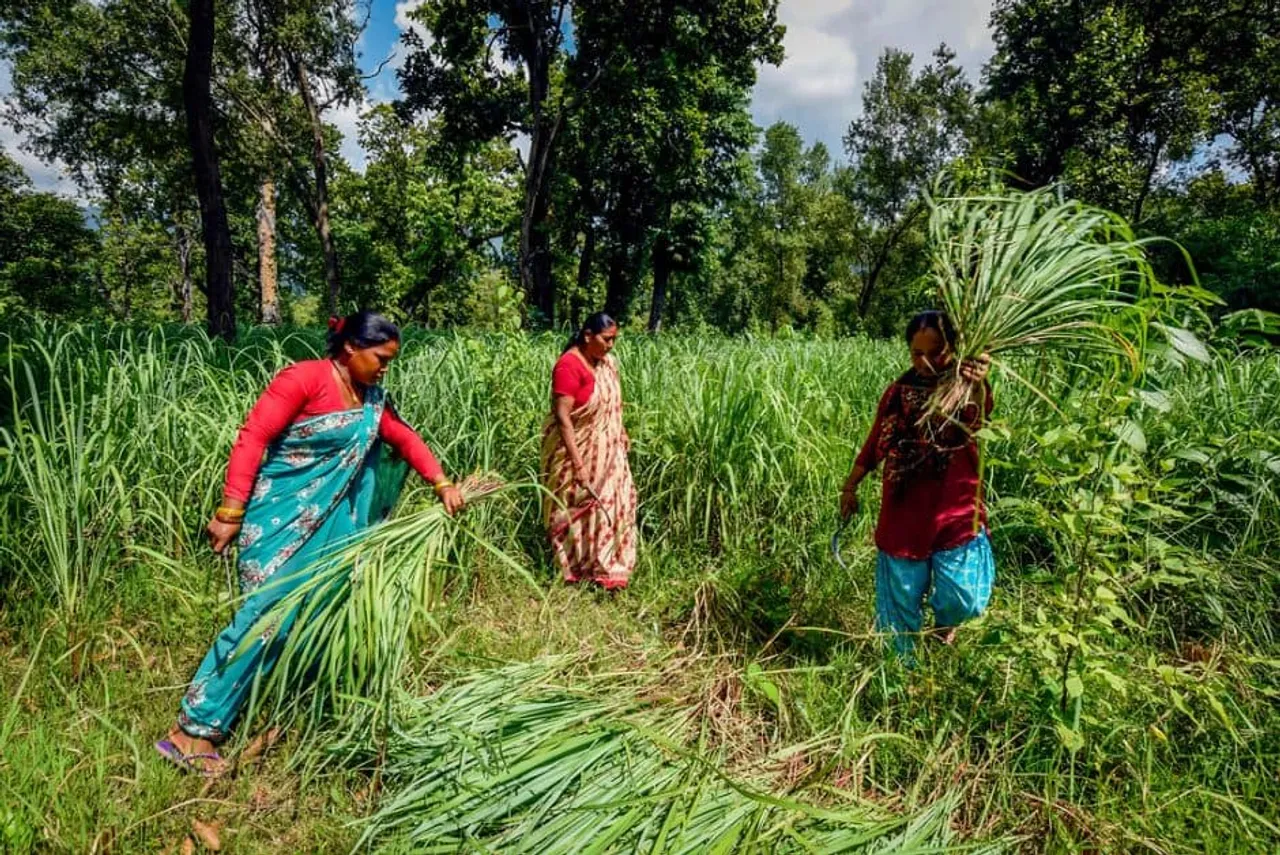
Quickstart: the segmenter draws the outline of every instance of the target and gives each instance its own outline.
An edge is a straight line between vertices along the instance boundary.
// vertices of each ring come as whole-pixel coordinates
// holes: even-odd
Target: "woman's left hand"
[[[963,359],[960,368],[960,375],[964,380],[974,383],[979,383],[984,381],[988,375],[992,358],[989,353],[984,353],[977,357]]]
[[[465,506],[465,500],[461,491],[456,485],[449,485],[437,491],[438,496],[449,515],[453,516]]]

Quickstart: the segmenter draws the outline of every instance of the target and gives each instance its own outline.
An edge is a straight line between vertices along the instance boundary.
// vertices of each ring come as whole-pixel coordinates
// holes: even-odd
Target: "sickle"
[[[848,523],[849,519],[842,519],[837,528],[830,541],[830,549],[835,562],[848,573],[849,568],[843,559],[841,553],[841,546],[840,539],[842,534]]]

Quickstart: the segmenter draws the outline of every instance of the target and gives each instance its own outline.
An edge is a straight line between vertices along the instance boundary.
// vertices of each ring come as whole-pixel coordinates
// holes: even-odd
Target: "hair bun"
[[[345,326],[345,318],[341,317],[330,317],[328,320],[328,327],[330,331],[336,334],[340,334]]]

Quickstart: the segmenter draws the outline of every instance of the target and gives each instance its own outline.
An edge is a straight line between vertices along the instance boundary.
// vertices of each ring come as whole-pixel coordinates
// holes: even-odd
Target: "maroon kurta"
[[[902,463],[884,453],[890,439],[884,431],[902,427],[901,423],[919,418],[935,385],[911,371],[894,382],[882,396],[875,421],[855,464],[870,471],[883,463],[881,511],[875,533],[875,545],[889,556],[921,560],[936,552],[960,546],[978,534],[975,522],[984,527],[987,521],[985,505],[981,502],[977,442],[972,436],[962,436],[961,445],[946,455],[940,473],[923,466],[917,471],[893,471]],[[986,413],[990,413],[992,406],[991,388],[984,384]],[[971,405],[965,421],[976,427],[976,406]]]

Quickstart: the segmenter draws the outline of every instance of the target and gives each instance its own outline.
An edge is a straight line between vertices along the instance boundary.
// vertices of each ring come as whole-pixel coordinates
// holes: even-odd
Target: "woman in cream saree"
[[[591,316],[557,362],[552,381],[552,411],[543,431],[541,457],[543,482],[548,492],[543,501],[543,518],[556,561],[566,582],[590,581],[612,591],[626,586],[636,563],[636,493],[627,457],[630,444],[622,419],[622,396],[617,366],[610,354],[618,335],[617,324],[604,313]]]

